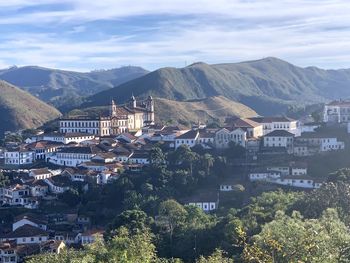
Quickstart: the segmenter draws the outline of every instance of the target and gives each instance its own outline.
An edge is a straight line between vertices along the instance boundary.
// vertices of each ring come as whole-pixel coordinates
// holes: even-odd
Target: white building
[[[298,121],[291,118],[285,117],[253,117],[249,119],[255,122],[260,123],[263,127],[263,135],[265,135],[272,132],[276,130],[284,130],[295,135],[295,136],[299,136],[301,132],[300,129]]]
[[[199,137],[199,131],[197,130],[191,130],[181,135],[175,139],[175,149],[176,149],[182,145],[186,145],[190,148],[195,147],[193,146],[197,145]]]
[[[325,105],[324,108],[323,117],[323,121],[326,123],[346,123],[350,122],[350,101],[345,101],[339,100],[341,101],[334,101]]]
[[[14,231],[19,228],[25,225],[30,225],[37,228],[41,229],[45,231],[47,230],[47,226],[48,222],[46,219],[40,218],[24,214],[26,215],[22,215],[16,218],[12,226],[12,231]]]
[[[22,226],[21,226],[16,229],[12,232],[8,234],[6,234],[0,237],[1,242],[2,241],[15,241],[17,245],[26,244],[39,244],[48,240],[49,236],[49,235],[46,231],[31,225],[27,224]]]
[[[247,118],[231,118],[226,120],[226,124],[230,127],[235,128],[239,128],[245,131],[246,131],[247,135],[246,134],[247,138],[258,138],[264,135],[263,130],[263,126],[262,124]]]
[[[247,136],[247,132],[240,128],[231,128],[233,129],[226,128],[222,128],[215,133],[215,144],[216,148],[221,149],[223,149],[228,148],[231,142],[237,145],[239,145],[243,147],[246,147]]]
[[[323,152],[332,151],[343,150],[345,147],[345,143],[341,141],[337,141],[339,140],[335,137],[331,136],[325,134],[325,135],[315,132],[310,132],[308,133],[302,133],[300,137],[296,138],[296,143],[298,143],[302,148],[303,146],[306,150],[303,152],[295,152],[295,154],[301,156],[301,153],[306,153],[304,154],[311,153],[309,155],[315,154]]]
[[[276,148],[276,147],[280,148],[284,148],[286,149],[288,153],[293,153],[293,145],[294,137],[295,135],[285,130],[275,130],[263,136],[263,146],[269,148]]]
[[[91,161],[92,157],[93,157],[100,151],[94,146],[84,146],[82,147],[66,147],[62,148],[54,155],[49,159],[49,162],[62,166],[75,167],[82,163],[89,161]]]
[[[126,132],[132,130],[138,130],[145,126],[154,124],[154,103],[153,99],[150,95],[145,101],[137,102],[133,95],[127,105],[123,106],[117,106],[113,99],[111,100],[110,109],[108,116],[92,118],[90,117],[64,118],[60,119],[59,124],[60,128],[60,132],[64,133],[75,132],[79,132],[92,134],[102,136],[108,136]]]
[[[25,166],[33,163],[35,159],[35,152],[34,152],[23,147],[18,147],[20,148],[8,149],[5,152],[5,165]]]
[[[31,169],[29,175],[30,176],[34,178],[36,180],[42,180],[50,177],[53,176],[52,172],[50,171],[46,168],[43,168],[39,169]]]

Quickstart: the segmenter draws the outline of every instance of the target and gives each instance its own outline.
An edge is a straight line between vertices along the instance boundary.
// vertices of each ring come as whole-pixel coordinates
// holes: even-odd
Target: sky
[[[329,69],[350,68],[350,2],[345,0],[180,0],[24,0],[0,0],[0,67],[33,65],[79,71],[114,68],[128,65],[141,66],[150,70],[168,66],[181,67],[200,61],[212,64],[253,60],[271,56],[280,58],[300,66],[315,66]]]

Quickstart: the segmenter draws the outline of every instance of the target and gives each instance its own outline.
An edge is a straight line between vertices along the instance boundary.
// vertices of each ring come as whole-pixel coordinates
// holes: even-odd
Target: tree
[[[202,256],[195,262],[198,263],[233,263],[233,259],[232,259],[225,257],[224,253],[222,250],[218,250],[218,249],[214,252],[208,257],[206,258]]]
[[[157,258],[154,244],[152,242],[152,238],[149,230],[146,229],[140,233],[135,234],[131,235],[127,228],[122,227],[117,230],[117,234],[110,242],[107,247],[109,252],[109,262],[130,263],[150,263],[155,262]]]
[[[210,173],[211,166],[212,168],[214,164],[214,160],[215,160],[210,154],[206,153],[205,155],[204,153],[203,159],[204,165],[206,169],[206,175],[208,176]]]
[[[160,204],[158,213],[161,221],[165,227],[167,232],[169,233],[170,243],[170,249],[172,252],[173,236],[174,232],[176,229],[181,227],[185,221],[187,214],[187,212],[183,206],[174,200],[170,199],[170,200],[165,201]]]
[[[0,171],[0,187],[2,187],[6,186],[9,182],[9,178],[6,176]]]
[[[282,212],[277,213],[275,220],[263,226],[261,233],[253,237],[253,243],[245,247],[243,257],[245,262],[277,262],[281,263],[294,262],[326,262],[330,263],[343,262],[348,262],[349,254],[350,236],[345,225],[340,220],[335,209],[330,209],[325,211],[320,219],[303,219],[299,212],[294,212],[291,218]]]
[[[341,182],[345,183],[350,184],[350,168],[343,168],[333,173],[329,174],[328,178],[328,182],[331,182],[336,183]]]
[[[121,227],[125,227],[129,232],[133,234],[137,233],[142,232],[146,229],[147,229],[151,221],[151,218],[147,216],[147,214],[141,210],[137,209],[133,209],[135,210],[127,210],[123,212],[119,215],[117,217],[114,221],[109,228],[112,230],[118,229]]]
[[[159,147],[153,147],[151,150],[150,154],[151,164],[156,168],[160,169],[164,169],[166,166],[166,157],[161,148]]]
[[[79,204],[80,200],[80,197],[78,191],[74,189],[70,189],[59,195],[59,200],[63,201],[65,203],[71,207],[75,207]]]

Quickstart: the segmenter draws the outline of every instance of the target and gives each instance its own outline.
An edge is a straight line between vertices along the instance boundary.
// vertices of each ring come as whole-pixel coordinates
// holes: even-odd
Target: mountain
[[[23,67],[12,67],[8,69],[0,70],[0,79],[4,80],[25,90],[44,101],[64,110],[80,103],[82,97],[92,95],[100,91],[111,88],[138,77],[145,75],[145,74],[149,72],[142,68],[130,66],[107,70],[102,70],[85,73],[52,69],[33,66],[27,66]]]
[[[160,98],[155,99],[156,122],[160,121],[164,123],[171,120],[181,124],[196,123],[199,121],[203,122],[210,121],[208,122],[216,121],[223,123],[226,117],[231,116],[243,117],[244,118],[257,116],[258,114],[250,108],[240,103],[235,102],[226,98],[223,96],[216,96],[192,101],[177,101]]]
[[[172,100],[183,101],[221,95],[231,100],[245,104],[255,110],[260,114],[275,114],[286,111],[291,106],[301,106],[350,96],[350,70],[325,70],[313,67],[304,68],[293,65],[280,59],[270,57],[263,59],[238,63],[209,65],[205,63],[196,63],[184,68],[162,68],[108,90],[99,93],[88,98],[82,106],[94,106],[106,104],[112,96],[120,103],[124,102],[133,94],[139,97],[153,96]]]
[[[37,98],[22,90],[4,81],[0,81],[0,137],[6,130],[14,131],[19,129],[23,129],[39,127],[46,122],[59,117],[61,113],[53,107],[43,102]]]

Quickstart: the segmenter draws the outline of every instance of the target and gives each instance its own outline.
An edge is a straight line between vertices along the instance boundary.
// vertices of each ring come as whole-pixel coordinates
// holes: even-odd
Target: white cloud
[[[0,16],[0,24],[16,25],[38,25],[42,28],[48,28],[46,33],[16,32],[0,37],[0,66],[10,64],[14,61],[20,65],[35,64],[54,67],[83,69],[104,68],[128,64],[134,64],[152,68],[162,65],[183,66],[185,62],[205,61],[210,63],[229,62],[272,56],[280,57],[303,66],[314,65],[325,67],[349,67],[350,41],[350,5],[346,0],[303,0],[240,1],[236,0],[190,0],[143,0],[131,4],[129,0],[110,0],[96,1],[74,0],[16,0],[14,1],[0,1],[0,8],[14,10],[24,6],[28,7],[40,4],[66,4],[67,8],[60,10],[43,11],[41,10],[18,14],[14,12],[9,16]],[[147,15],[158,17],[158,21],[150,27],[139,22],[131,32],[124,32],[119,35],[104,33],[94,40],[72,39],[69,35],[77,35],[90,31],[87,22],[98,20],[113,25],[115,19],[124,19]],[[67,35],[55,31],[63,26],[71,27]],[[147,37],[141,37],[137,34],[147,32]]]

